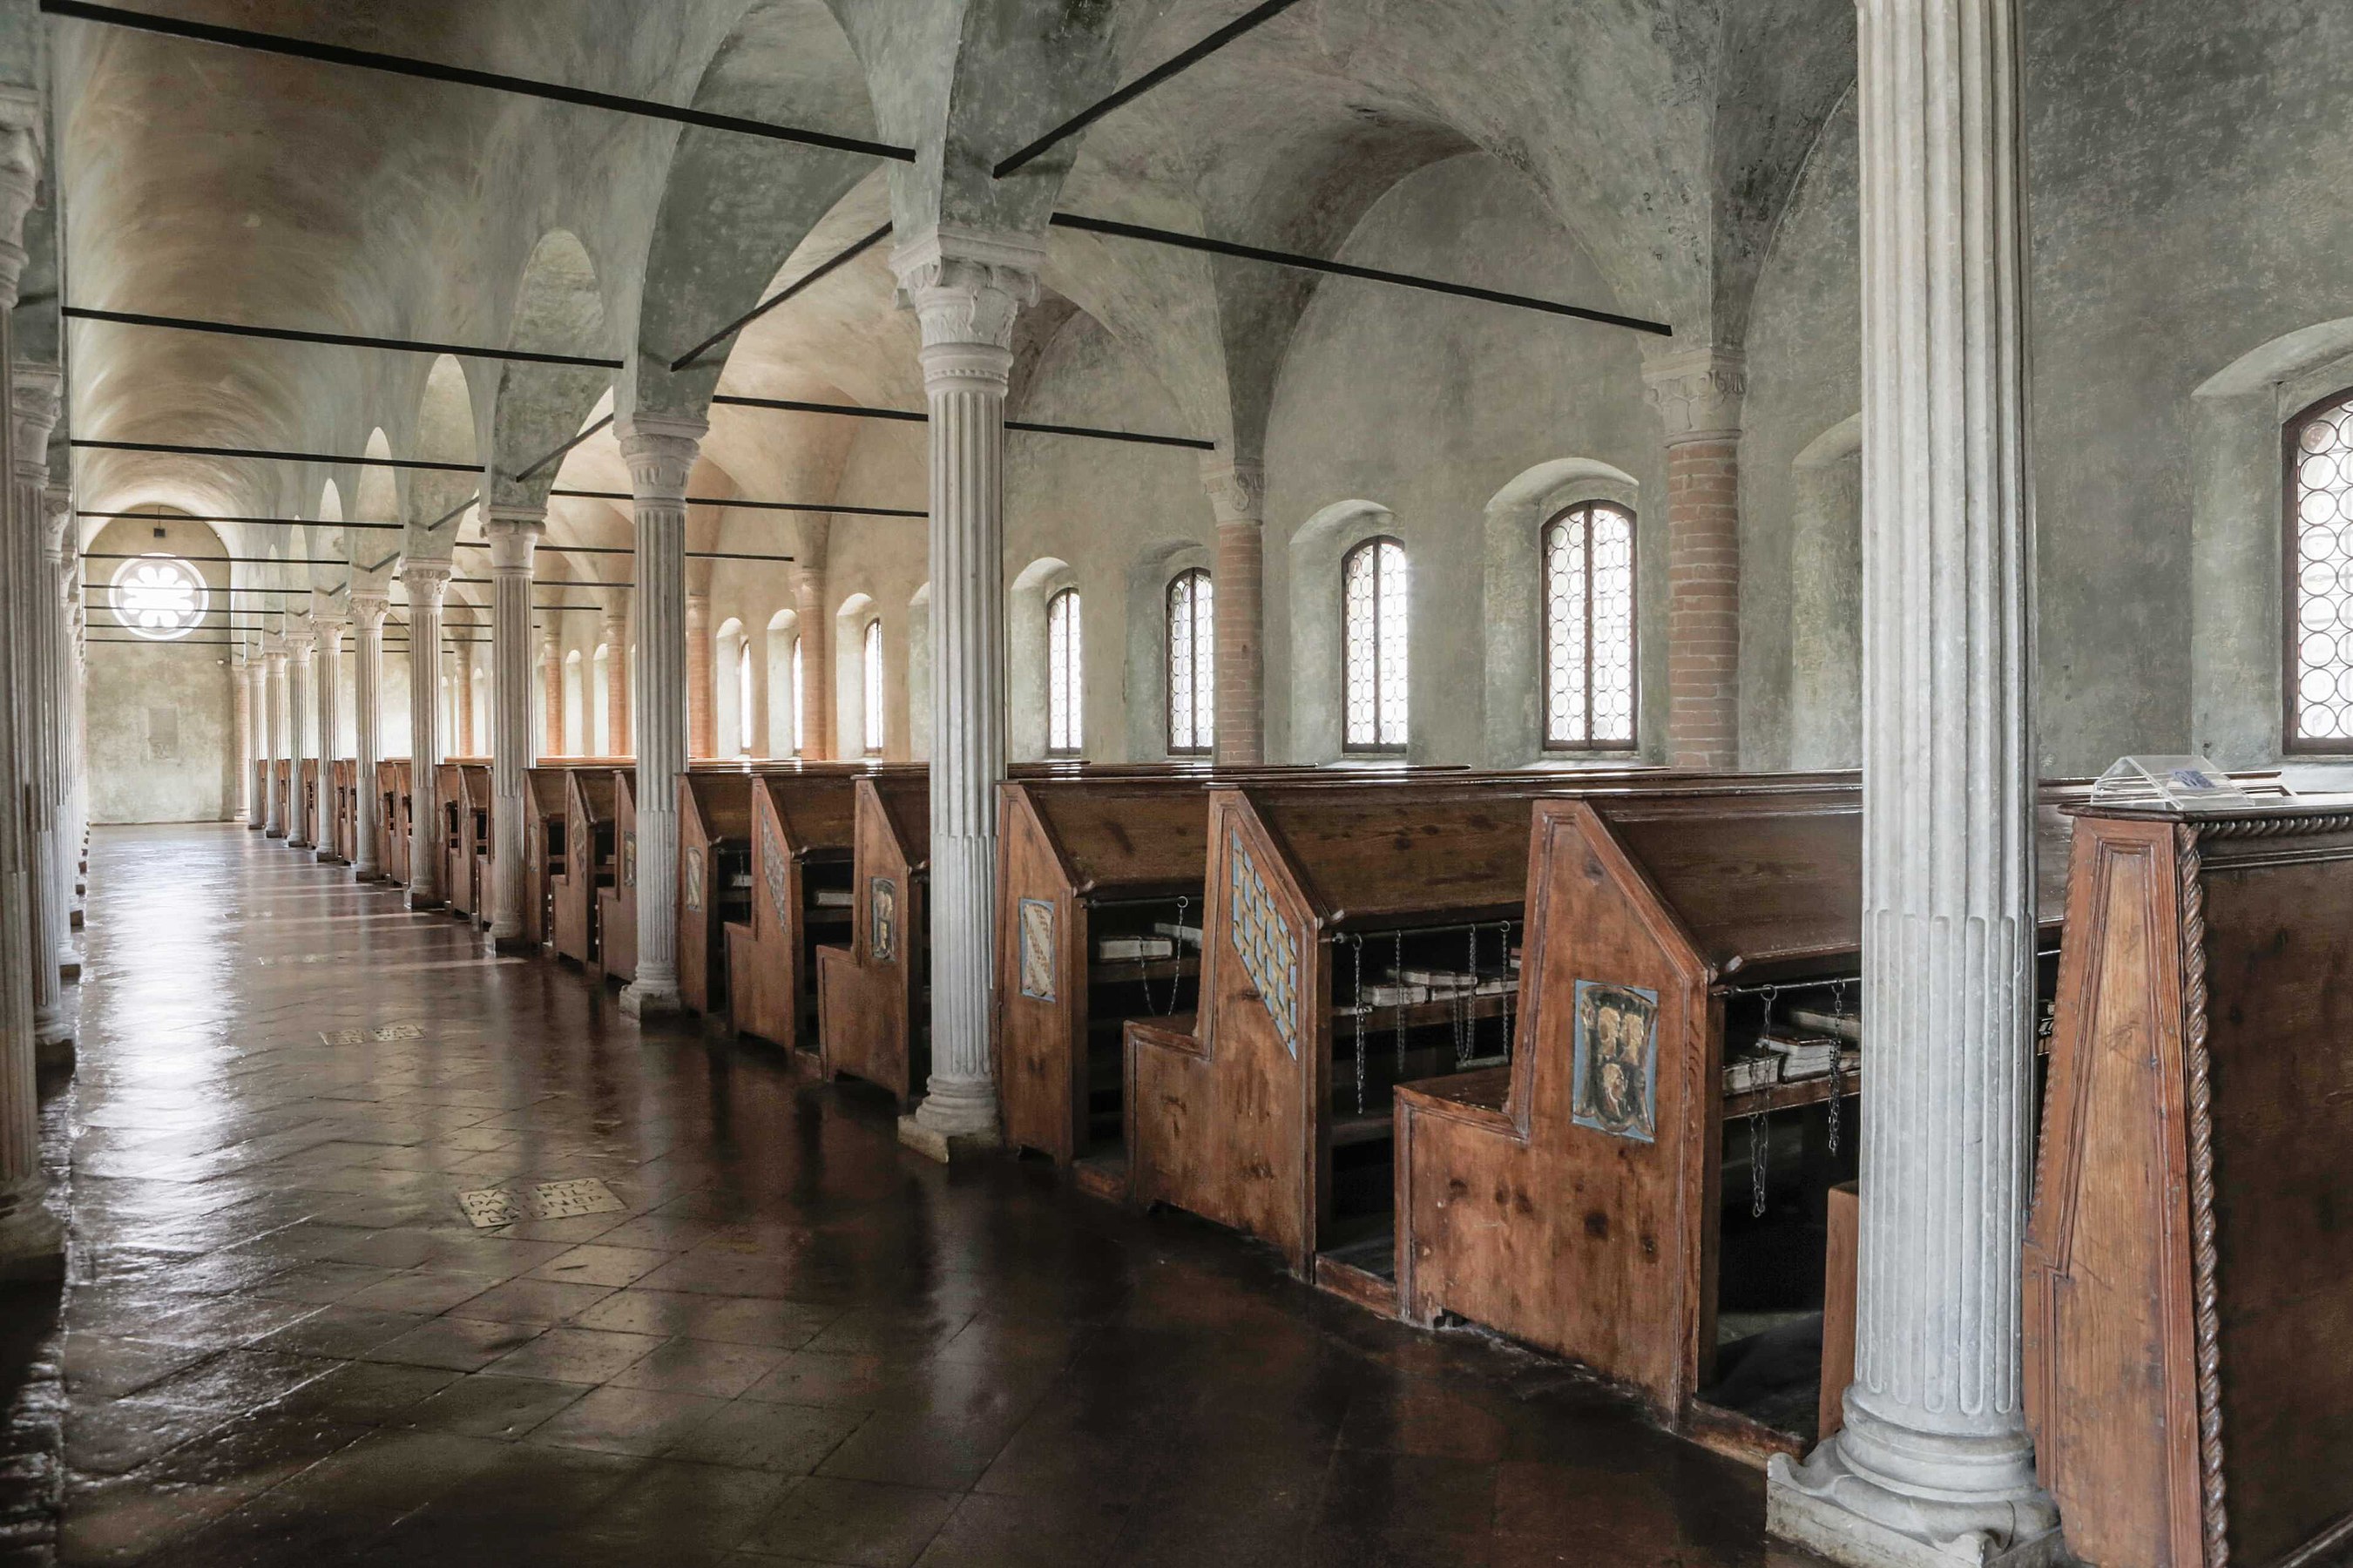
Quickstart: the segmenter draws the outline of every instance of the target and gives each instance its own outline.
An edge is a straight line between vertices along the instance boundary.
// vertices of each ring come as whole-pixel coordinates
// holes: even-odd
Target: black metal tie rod
[[[651,119],[907,163],[916,159],[913,150],[877,142],[677,106],[638,98],[252,30],[184,20],[76,0],[40,0],[39,9],[45,14],[292,58],[504,92]]]
[[[68,306],[60,310],[65,318],[196,332],[298,342],[612,370],[625,368],[621,360],[433,342],[281,328],[272,328],[201,319]]]
[[[712,405],[846,416],[906,423],[927,423],[930,416],[921,411],[790,399],[754,397],[732,395],[714,395]],[[1197,438],[1008,419],[1003,424],[1007,431],[1062,436],[1208,451],[1216,449],[1213,442]]]
[[[1154,68],[1065,121],[994,166],[993,178],[1003,178],[1106,115],[1187,69],[1296,4],[1298,0],[1266,0],[1261,4],[1162,65]]]
[[[75,437],[69,442],[73,448],[289,462],[301,462],[476,474],[481,470],[478,464],[389,458],[375,458],[173,443],[125,441]]]
[[[1051,226],[1166,246],[1229,258],[1372,281],[1592,321],[1661,336],[1673,336],[1670,325],[1618,313],[1419,276],[1362,267],[1178,232],[1060,212],[1050,219]]]

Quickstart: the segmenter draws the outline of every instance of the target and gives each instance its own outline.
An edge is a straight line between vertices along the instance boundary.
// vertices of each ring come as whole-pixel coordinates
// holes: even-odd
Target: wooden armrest
[[[1428,1114],[1504,1131],[1517,1131],[1504,1108],[1510,1087],[1510,1068],[1496,1067],[1397,1085],[1393,1095],[1398,1105],[1411,1104],[1417,1114]]]

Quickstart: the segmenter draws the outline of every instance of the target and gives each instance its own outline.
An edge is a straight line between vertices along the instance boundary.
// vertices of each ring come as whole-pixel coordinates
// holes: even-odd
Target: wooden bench
[[[752,780],[748,912],[725,927],[728,1006],[736,1031],[790,1047],[814,1034],[817,1019],[816,952],[821,943],[842,946],[853,925],[852,895],[858,770],[818,763],[786,771],[759,771]]]
[[[254,808],[248,815],[248,825],[249,828],[259,828],[266,825],[267,793],[269,777],[269,763],[266,759],[255,758],[250,761],[248,767]]]
[[[327,826],[321,814],[322,801],[318,759],[306,757],[301,760],[299,771],[300,797],[302,804],[302,826],[308,837],[303,846],[315,849],[331,839]]]
[[[412,788],[409,759],[383,759],[378,762],[375,808],[377,812],[383,868],[387,880],[396,886],[407,886],[411,879]]]
[[[723,1006],[728,998],[726,925],[749,917],[753,906],[750,859],[753,774],[742,769],[691,771],[680,781],[677,931],[679,989],[683,1007],[706,1016]]]
[[[361,806],[358,796],[355,760],[340,758],[333,761],[332,768],[332,832],[328,847],[335,859],[346,865],[354,861],[357,854],[357,815]]]
[[[492,829],[494,802],[491,769],[488,765],[467,764],[459,769],[459,834],[457,850],[459,882],[464,889],[465,904],[458,909],[456,891],[452,895],[453,912],[461,914],[479,926],[488,926],[492,879],[491,863],[494,844]]]
[[[527,770],[524,794],[526,891],[522,917],[525,940],[537,946],[554,944],[554,921],[553,906],[556,877],[563,875],[566,859],[570,773],[582,769],[609,770],[633,767],[632,758],[543,758],[537,765]]]
[[[1854,1178],[1860,1141],[1857,994],[1862,882],[1861,791],[1853,784],[1747,778],[1539,801],[1530,828],[1529,925],[1520,983],[1519,1047],[1508,1066],[1406,1087],[1395,1104],[1395,1298],[1401,1316],[1425,1325],[1450,1312],[1588,1366],[1640,1396],[1679,1431],[1751,1464],[1810,1448],[1821,1422],[1830,1190]],[[1726,1061],[1751,1059],[1763,1036],[1827,1045],[1838,1065],[1822,1074],[1729,1088]],[[2042,895],[2052,943],[2064,884],[2064,824],[2055,790],[2042,814]]]
[[[851,1075],[891,1091],[903,1106],[927,1079],[929,1060],[927,880],[931,816],[927,771],[912,769],[857,777],[854,781],[850,943],[817,946],[819,1066],[827,1079]]]
[[[599,894],[614,878],[617,855],[614,818],[617,773],[609,768],[582,767],[565,771],[565,862],[561,873],[551,874],[552,942],[557,954],[594,972],[600,956]]]
[[[274,759],[271,765],[280,818],[277,837],[283,838],[290,830],[293,797],[291,792],[292,767],[290,759]]]
[[[1379,784],[1262,784],[1210,792],[1206,903],[1198,1013],[1159,1025],[1131,1020],[1125,1027],[1124,1125],[1134,1202],[1172,1204],[1271,1243],[1302,1278],[1352,1277],[1355,1266],[1318,1270],[1317,1255],[1331,1251],[1339,1264],[1388,1232],[1389,1093],[1394,1081],[1451,1070],[1461,1060],[1507,1049],[1506,930],[1523,915],[1529,805],[1558,775],[1525,774]],[[1356,1009],[1357,984],[1380,984],[1391,969],[1463,971],[1476,943],[1487,993],[1399,1005],[1374,1020]]]
[[[596,890],[597,953],[589,966],[595,975],[626,984],[634,979],[638,936],[638,879],[635,769],[613,771],[612,826],[615,852],[613,873]]]

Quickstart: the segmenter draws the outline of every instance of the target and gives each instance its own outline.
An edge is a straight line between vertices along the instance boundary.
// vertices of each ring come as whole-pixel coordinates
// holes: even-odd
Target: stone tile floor
[[[575,972],[552,963],[462,965],[479,939],[237,826],[101,830],[93,846],[79,1074],[50,1112],[72,1141],[73,1263],[60,1309],[56,1292],[16,1291],[0,1344],[15,1429],[37,1433],[65,1387],[63,1562],[227,1564],[748,1564],[781,1559],[856,1565],[1186,1563],[1804,1564],[1762,1541],[1760,1478],[1657,1431],[1565,1370],[1466,1333],[1419,1334],[1300,1288],[1259,1250],[1185,1218],[1136,1216],[1076,1195],[1035,1164],[937,1168],[896,1146],[887,1106],[797,1077],[773,1049],[638,1028]],[[607,1182],[624,1209],[475,1230],[459,1210],[459,1191],[583,1177]],[[34,1441],[0,1467],[28,1520],[54,1499],[55,1467]],[[325,1044],[321,1036],[408,1026],[416,1037]]]

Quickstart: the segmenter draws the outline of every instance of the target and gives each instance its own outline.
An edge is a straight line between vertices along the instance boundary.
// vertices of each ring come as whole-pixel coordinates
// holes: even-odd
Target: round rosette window
[[[124,561],[112,578],[111,597],[115,616],[121,626],[139,637],[160,641],[183,637],[200,623],[208,607],[208,591],[203,579],[189,562],[156,552]]]

